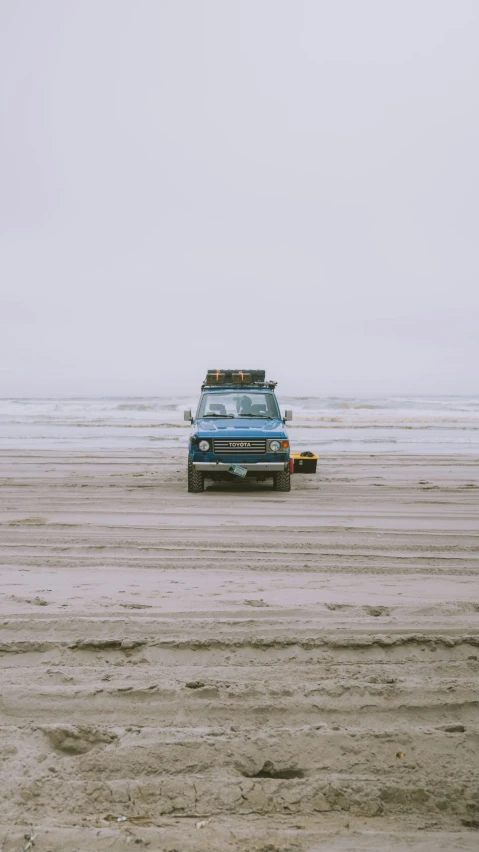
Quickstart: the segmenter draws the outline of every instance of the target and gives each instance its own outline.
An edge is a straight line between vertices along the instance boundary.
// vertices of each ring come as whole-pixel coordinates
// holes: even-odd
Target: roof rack
[[[238,383],[226,382],[221,384],[214,382],[208,382],[205,380],[201,386],[202,390],[206,388],[225,389],[243,390],[250,389],[259,389],[263,388],[268,389],[274,389],[277,385],[276,381],[250,382]]]

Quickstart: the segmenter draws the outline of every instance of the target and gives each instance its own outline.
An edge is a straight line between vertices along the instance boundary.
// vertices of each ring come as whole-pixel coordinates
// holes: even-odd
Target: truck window
[[[219,416],[272,418],[279,419],[280,415],[275,397],[270,393],[265,393],[238,391],[226,392],[205,393],[201,400],[198,417]]]

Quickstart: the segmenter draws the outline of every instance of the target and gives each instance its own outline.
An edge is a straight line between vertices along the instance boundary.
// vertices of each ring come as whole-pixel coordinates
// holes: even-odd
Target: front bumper
[[[201,462],[193,461],[193,465],[198,471],[205,472],[227,472],[233,463],[250,471],[257,472],[279,472],[285,470],[285,461],[271,462],[263,462],[245,463],[236,461],[228,463],[222,462]]]

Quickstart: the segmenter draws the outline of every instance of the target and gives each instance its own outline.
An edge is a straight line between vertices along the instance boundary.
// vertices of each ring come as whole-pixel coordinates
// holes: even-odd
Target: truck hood
[[[241,437],[254,438],[276,437],[279,439],[288,438],[282,420],[278,419],[262,419],[244,418],[224,419],[220,418],[216,419],[207,419],[197,419],[193,425],[192,434],[202,438],[212,437],[237,438]]]

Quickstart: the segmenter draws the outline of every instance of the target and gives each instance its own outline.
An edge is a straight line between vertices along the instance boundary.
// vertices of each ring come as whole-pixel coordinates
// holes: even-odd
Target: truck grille
[[[248,440],[213,440],[213,450],[215,454],[224,454],[231,455],[236,454],[240,455],[263,454],[266,452],[266,440],[262,439]]]

